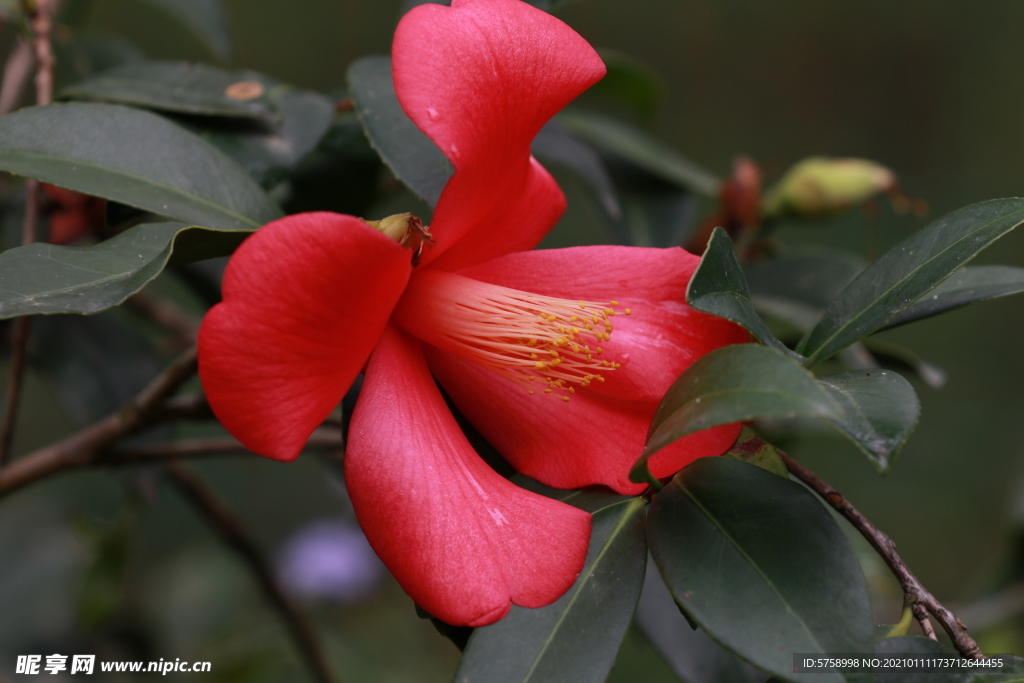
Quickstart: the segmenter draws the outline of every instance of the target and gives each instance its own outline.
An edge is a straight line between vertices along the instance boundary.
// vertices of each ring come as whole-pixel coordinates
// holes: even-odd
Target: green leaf
[[[146,61],[128,63],[105,71],[89,79],[64,89],[58,94],[61,99],[107,102],[170,112],[204,116],[241,117],[275,123],[279,117],[274,101],[268,97],[266,78],[254,72],[231,72],[206,64],[170,61]],[[251,94],[259,92],[258,96],[241,99],[228,96],[228,88],[240,82],[259,84],[260,88],[254,87]]]
[[[717,198],[720,182],[716,176],[643,132],[627,124],[599,114],[577,110],[565,110],[555,118],[571,132],[600,148],[619,156],[662,179],[711,198]]]
[[[573,490],[564,490],[548,487],[518,472],[509,479],[518,486],[525,489],[553,499],[559,500],[580,509],[593,513],[610,506],[632,499],[632,497],[618,494],[604,487],[594,486]]]
[[[630,472],[630,480],[638,483],[649,481],[646,465],[648,458],[660,449],[689,434],[715,426],[765,417],[781,418],[802,416],[841,419],[844,415],[827,390],[803,367],[780,352],[754,344],[741,344],[718,349],[697,360],[672,385],[657,408],[649,430],[645,450]]]
[[[450,162],[430,139],[416,127],[401,108],[394,90],[390,57],[368,56],[358,60],[349,67],[348,80],[357,113],[371,144],[399,180],[431,206],[435,206],[443,188],[454,171]]]
[[[831,392],[832,397],[843,409],[846,417],[829,420],[866,455],[881,473],[887,472],[899,451],[916,426],[922,408],[912,385],[898,373],[879,369],[853,371],[822,378],[818,381]]]
[[[594,515],[590,546],[584,570],[571,588],[558,600],[547,607],[531,609],[514,606],[508,616],[494,624],[476,629],[471,637],[455,677],[461,683],[531,683],[571,681],[575,683],[600,683],[606,679],[628,628],[643,584],[646,559],[646,545],[644,535],[644,500],[632,499],[599,511]]]
[[[0,319],[24,315],[64,313],[90,314],[118,305],[152,280],[167,266],[173,255],[175,264],[230,254],[250,233],[239,231],[219,231],[176,223],[141,224],[94,246],[70,247],[39,243],[22,246],[0,253]]]
[[[752,429],[748,426],[744,425],[736,442],[723,456],[752,464],[780,476],[788,478],[789,474],[787,467],[774,446],[766,442]]]
[[[219,60],[228,61],[232,58],[233,50],[228,19],[220,0],[144,0],[175,19],[187,28],[208,47]]]
[[[974,303],[1018,293],[1024,292],[1024,267],[995,266],[966,266],[955,272],[952,276],[916,302],[886,325],[887,329],[928,317]]]
[[[737,255],[730,238],[723,228],[715,227],[701,261],[693,275],[687,289],[687,303],[695,309],[733,321],[742,326],[764,344],[802,362],[803,357],[789,349],[773,335],[755,311],[751,303],[749,290]]]
[[[177,117],[172,119],[213,145],[236,162],[264,187],[269,188],[282,181],[305,158],[314,150],[328,132],[334,119],[334,106],[330,99],[318,93],[298,90],[282,85],[270,87],[267,95],[280,114],[280,122],[273,126],[232,122],[226,124],[209,118]]]
[[[0,170],[28,177],[133,206],[185,222],[222,230],[252,230],[281,216],[280,210],[240,167],[209,144],[163,118],[149,112],[110,104],[70,103],[24,109],[0,119]]]
[[[652,555],[675,600],[712,638],[742,658],[784,680],[831,682],[850,680],[839,673],[824,673],[812,679],[793,672],[793,653],[868,653],[872,651],[872,615],[865,579],[841,529],[813,494],[798,484],[748,464],[725,458],[701,458],[680,472],[652,501],[648,522],[648,534]]]
[[[971,205],[953,212],[934,222],[885,254],[874,264],[862,272],[827,309],[822,319],[797,349],[807,356],[809,365],[815,363],[875,331],[897,316],[997,239],[1024,221],[1024,199],[1001,199]]]

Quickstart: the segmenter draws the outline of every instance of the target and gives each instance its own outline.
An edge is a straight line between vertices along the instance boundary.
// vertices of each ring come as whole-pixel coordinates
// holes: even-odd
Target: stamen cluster
[[[595,381],[605,382],[603,373],[621,367],[619,362],[597,358],[605,352],[600,343],[609,341],[613,332],[612,318],[619,313],[630,314],[630,308],[622,309],[616,300],[607,304],[585,301],[571,301],[495,287],[483,297],[455,302],[460,309],[446,331],[451,340],[471,351],[474,360],[503,376],[524,384],[531,395],[538,390],[546,394],[559,394],[563,401],[569,401],[575,385],[586,387]]]

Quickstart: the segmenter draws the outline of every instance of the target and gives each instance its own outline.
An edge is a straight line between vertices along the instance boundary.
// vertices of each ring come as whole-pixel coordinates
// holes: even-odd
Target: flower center
[[[604,351],[600,343],[609,341],[613,332],[612,318],[619,313],[631,314],[615,301],[604,303],[558,299],[485,283],[452,273],[428,270],[417,272],[395,310],[394,318],[404,329],[432,345],[447,350],[525,386],[529,394],[542,393],[559,395],[563,401],[569,401],[576,388],[605,381],[603,373],[615,370],[621,364],[600,358]]]

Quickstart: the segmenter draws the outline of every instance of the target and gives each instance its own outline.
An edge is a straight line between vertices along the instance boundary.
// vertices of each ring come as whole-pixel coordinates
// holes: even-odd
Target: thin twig
[[[913,610],[914,614],[922,629],[925,635],[929,638],[936,641],[938,640],[927,611],[923,605],[919,604],[913,604]]]
[[[247,565],[256,578],[267,599],[281,615],[288,627],[293,639],[318,680],[324,683],[333,683],[334,679],[313,628],[280,587],[254,541],[246,533],[235,516],[217,497],[214,493],[196,473],[176,460],[165,465],[173,483],[182,495],[189,500],[210,524],[223,542],[234,550]]]
[[[977,643],[968,635],[966,626],[931,594],[908,568],[896,550],[895,543],[885,534],[878,529],[836,490],[804,466],[779,450],[779,452],[790,473],[806,484],[848,520],[873,546],[893,572],[904,590],[906,605],[922,607],[936,619],[947,633],[958,651],[966,658],[979,659],[984,657]]]
[[[16,460],[0,470],[0,497],[56,472],[93,463],[101,459],[103,449],[115,441],[166,419],[174,413],[163,408],[162,403],[197,371],[196,352],[194,347],[178,358],[137,396],[114,413],[51,445],[44,447]]]
[[[16,424],[29,334],[30,318],[22,317],[15,321],[14,326],[9,377],[2,422],[0,426],[0,467],[8,462]],[[56,0],[36,0],[30,19],[32,30],[32,45],[36,67],[36,104],[45,105],[52,103],[53,77],[53,58],[51,42],[52,21]],[[34,179],[27,179],[25,187],[25,210],[22,235],[22,245],[35,241],[38,221],[39,205],[39,182]],[[11,55],[11,59],[24,59],[17,46]],[[5,73],[15,70],[13,65],[8,63]],[[20,89],[21,85],[11,84]],[[17,99],[15,92],[13,99]]]
[[[57,0],[35,0],[35,9],[30,18],[33,36],[33,48],[36,65],[36,105],[47,105],[52,102],[53,92],[53,77],[54,61],[51,42],[52,23],[56,8]]]

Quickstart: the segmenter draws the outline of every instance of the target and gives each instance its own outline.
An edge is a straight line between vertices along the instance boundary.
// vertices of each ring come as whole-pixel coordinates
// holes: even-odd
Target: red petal
[[[412,9],[400,22],[393,45],[393,64],[396,92],[404,110],[454,164],[456,171],[440,198],[431,227],[437,243],[423,258],[424,265],[476,229],[485,232],[446,264],[446,269],[478,261],[494,255],[498,246],[488,244],[488,237],[499,241],[501,248],[528,248],[540,240],[564,209],[564,199],[554,182],[530,157],[530,144],[541,127],[564,106],[605,74],[605,67],[593,49],[567,25],[547,13],[516,0],[455,0],[451,8],[429,3]],[[518,233],[513,239],[504,233]]]
[[[620,493],[636,495],[647,487],[629,482],[628,473],[642,450],[655,405],[619,402],[601,395],[580,390],[567,403],[554,396],[541,394],[529,395],[517,384],[447,352],[428,346],[427,353],[431,368],[460,410],[517,470],[554,488],[573,489],[594,484],[605,485]],[[648,461],[652,473],[659,478],[670,476],[697,458],[723,454],[735,441],[741,428],[738,424],[718,427],[693,434],[660,451]]]
[[[589,539],[590,515],[567,505],[520,489],[488,467],[469,445],[444,402],[427,369],[419,342],[397,329],[389,326],[368,364],[362,392],[353,415],[345,463],[346,482],[357,517],[372,546],[410,596],[427,611],[450,624],[480,626],[502,619],[513,603],[527,607],[547,606],[568,590],[583,567]]]
[[[458,271],[463,276],[512,288],[565,299],[616,300],[627,298],[649,301],[685,301],[685,290],[700,258],[678,247],[665,249],[618,246],[584,246],[522,253],[513,253]]]
[[[591,246],[510,254],[458,272],[463,276],[524,291],[572,300],[615,301],[631,311],[630,315],[617,315],[612,319],[613,331],[610,341],[602,343],[601,359],[621,363],[622,367],[604,374],[606,381],[591,384],[590,389],[625,400],[657,403],[674,380],[698,358],[719,347],[749,341],[746,332],[734,323],[694,310],[684,303],[686,288],[700,259],[680,248],[660,249],[614,246]]]
[[[410,272],[410,253],[353,216],[328,213],[309,213],[290,216],[268,224],[243,243],[229,262],[223,284],[223,300],[206,315],[199,334],[199,369],[204,390],[217,417],[232,434],[255,453],[281,460],[295,459],[309,435],[339,403],[371,352],[408,280]]]

